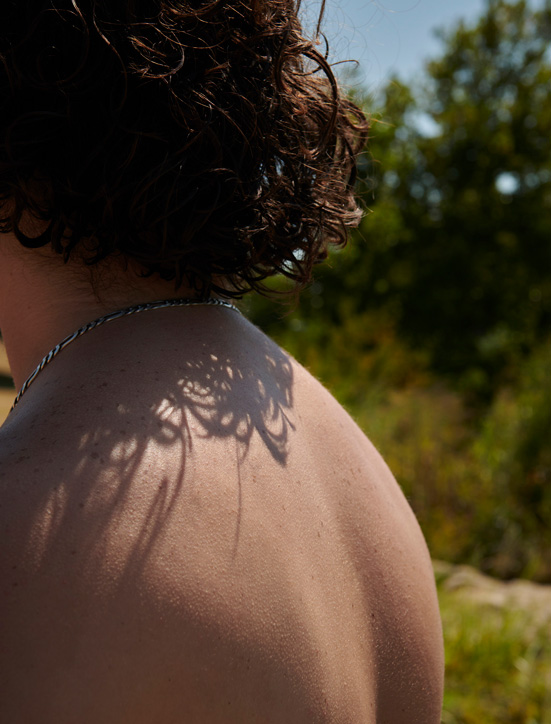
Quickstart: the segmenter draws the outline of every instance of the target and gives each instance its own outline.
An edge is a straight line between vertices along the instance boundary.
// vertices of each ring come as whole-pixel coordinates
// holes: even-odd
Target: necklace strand
[[[10,412],[14,409],[23,395],[43,369],[64,349],[75,340],[84,334],[95,328],[113,320],[145,311],[170,307],[185,306],[199,306],[203,305],[214,306],[222,306],[239,311],[233,304],[224,300],[215,298],[209,298],[204,300],[182,299],[164,300],[137,305],[113,312],[87,323],[65,338],[47,353],[35,369],[24,382],[13,403]]]

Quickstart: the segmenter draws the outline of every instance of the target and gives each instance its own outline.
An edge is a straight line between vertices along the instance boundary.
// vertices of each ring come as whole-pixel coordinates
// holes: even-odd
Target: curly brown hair
[[[303,284],[309,279],[314,262],[324,257],[329,243],[345,243],[347,227],[356,224],[360,215],[354,198],[355,158],[367,138],[365,114],[341,93],[328,62],[302,31],[295,0],[3,0],[0,15],[0,232],[12,232],[26,248],[49,244],[67,260],[77,246],[89,265],[116,253],[137,261],[146,274],[159,274],[165,280],[186,281],[203,294],[239,295],[251,288],[262,289],[266,277],[278,272]],[[22,220],[30,216],[43,222],[46,231],[33,239]],[[227,279],[231,290],[216,283],[219,278]]]

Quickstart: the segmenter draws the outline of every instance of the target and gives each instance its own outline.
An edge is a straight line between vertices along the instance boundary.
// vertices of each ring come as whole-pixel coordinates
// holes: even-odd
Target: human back
[[[430,561],[415,519],[386,466],[350,418],[310,375],[236,311],[213,303],[241,296],[273,274],[285,275],[303,287],[330,244],[344,244],[347,229],[361,218],[354,199],[355,155],[363,148],[368,124],[362,112],[341,93],[328,63],[302,31],[293,0],[191,3],[184,0],[40,0],[32,5],[7,2],[0,17],[0,326],[20,398],[0,432],[0,577],[5,588],[0,617],[0,724],[230,722],[424,722],[438,722],[442,680],[441,634]]]
[[[440,633],[430,563],[416,522],[384,463],[339,405],[304,370],[231,309],[156,310],[93,332],[49,370],[42,394],[29,390],[31,410],[20,423],[15,413],[4,432],[17,439],[19,424],[42,430],[45,440],[24,440],[32,454],[18,464],[20,446],[15,446],[2,468],[17,471],[20,479],[9,516],[17,522],[10,546],[19,568],[8,576],[22,590],[3,619],[26,655],[9,669],[17,686],[18,676],[36,693],[32,700],[14,698],[15,711],[30,710],[20,721],[191,722],[438,722],[441,691]],[[103,350],[109,359],[110,376],[104,375]],[[136,351],[154,348],[160,356]],[[20,639],[23,628],[33,640]]]

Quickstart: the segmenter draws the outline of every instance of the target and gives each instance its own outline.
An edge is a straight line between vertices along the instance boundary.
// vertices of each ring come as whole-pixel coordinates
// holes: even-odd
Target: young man
[[[430,560],[415,518],[385,464],[352,420],[316,381],[225,301],[259,285],[270,274],[284,273],[303,285],[330,242],[341,243],[358,216],[352,194],[354,157],[365,141],[366,123],[361,112],[341,96],[328,65],[302,31],[292,0],[188,2],[173,0],[13,0],[0,10],[0,220],[0,325],[20,397],[0,433],[0,724],[157,724],[272,723],[437,724],[440,720],[443,662],[441,632]]]

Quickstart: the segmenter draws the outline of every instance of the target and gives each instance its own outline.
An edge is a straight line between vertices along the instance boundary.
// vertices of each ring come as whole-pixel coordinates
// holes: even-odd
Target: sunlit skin
[[[430,559],[414,516],[380,456],[336,401],[300,366],[236,312],[225,308],[187,307],[144,312],[100,327],[72,343],[39,375],[0,431],[1,724],[154,724],[275,723],[439,724],[442,690],[442,639]],[[185,295],[162,282],[140,279],[112,263],[108,288],[91,284],[77,264],[64,265],[47,251],[24,250],[8,235],[0,240],[0,323],[17,387],[52,346],[80,325],[112,310],[147,300]]]

